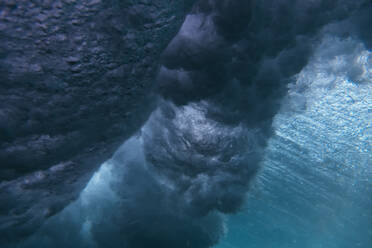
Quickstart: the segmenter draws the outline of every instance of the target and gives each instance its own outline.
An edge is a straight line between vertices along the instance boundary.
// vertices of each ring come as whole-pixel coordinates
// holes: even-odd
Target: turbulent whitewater
[[[130,138],[125,139],[120,128],[120,120],[111,116],[101,125],[102,133],[95,127],[81,133],[97,137],[91,142],[104,142],[84,154],[105,158],[109,151],[99,147],[107,145],[117,148],[115,141],[122,137],[122,144],[110,158],[90,177],[97,160],[86,160],[84,169],[74,162],[74,171],[62,166],[51,167],[45,171],[30,167],[34,172],[0,182],[0,197],[6,204],[0,210],[0,229],[4,234],[0,239],[5,248],[63,247],[122,248],[221,248],[242,247],[369,248],[372,244],[372,144],[371,140],[372,100],[372,34],[369,29],[372,18],[372,5],[371,1],[323,0],[309,1],[201,0],[196,2],[184,19],[178,32],[161,53],[159,58],[155,55],[144,55],[139,47],[138,58],[153,56],[157,71],[147,77],[153,84],[149,87],[141,86],[142,102],[119,105],[133,118],[138,115],[138,123],[131,122]],[[156,14],[164,0],[153,6],[147,1],[124,1],[111,7],[122,7],[141,19],[124,19],[139,30],[131,36],[158,34]],[[105,81],[123,86],[127,79],[136,86],[141,80],[136,68],[132,67],[130,76],[126,77],[128,68],[123,68],[118,72],[119,78],[108,76],[98,81],[105,87]],[[61,188],[72,183],[86,186],[82,191],[68,186],[61,201],[49,188]],[[36,208],[48,199],[58,202],[58,209]],[[122,96],[110,104],[119,104],[119,99],[135,99],[137,92]],[[28,186],[39,199],[34,204],[27,195]],[[89,105],[100,117],[109,111]],[[144,50],[145,54],[159,48],[147,44]],[[181,13],[186,9],[171,5]],[[92,168],[86,165],[86,161],[93,161]],[[173,22],[166,13],[166,23]],[[12,154],[16,155],[17,149],[8,149]],[[111,132],[111,120],[116,129]],[[151,21],[145,18],[151,12]],[[80,192],[76,200],[73,195]],[[83,182],[89,178],[87,186]]]

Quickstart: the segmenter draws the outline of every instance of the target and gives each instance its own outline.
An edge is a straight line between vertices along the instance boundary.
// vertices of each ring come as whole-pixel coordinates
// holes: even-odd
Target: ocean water
[[[51,247],[98,248],[189,248],[210,247],[219,241],[215,248],[372,248],[372,54],[360,42],[350,39],[342,39],[326,36],[320,44],[306,67],[295,77],[290,85],[287,97],[274,121],[274,135],[270,138],[260,169],[247,194],[245,203],[241,211],[232,216],[215,213],[202,217],[196,217],[188,213],[187,201],[151,169],[145,156],[143,139],[140,133],[125,142],[112,159],[104,163],[81,194],[80,198],[57,215],[52,217],[32,236],[16,245],[10,245],[9,248],[47,248]]]
[[[352,248],[356,247],[367,248],[372,247],[372,96],[371,53],[365,50],[362,45],[350,40],[339,40],[328,38],[322,44],[307,67],[299,74],[290,94],[288,102],[293,111],[285,107],[274,120],[275,134],[269,142],[262,168],[253,184],[243,211],[228,218],[227,226],[228,234],[217,248]],[[304,94],[300,95],[294,92],[303,86],[301,90]]]

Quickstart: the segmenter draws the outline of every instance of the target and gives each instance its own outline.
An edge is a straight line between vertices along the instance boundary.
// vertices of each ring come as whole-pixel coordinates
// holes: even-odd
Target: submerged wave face
[[[157,106],[139,133],[125,142],[110,160],[104,163],[81,194],[80,198],[57,215],[52,217],[33,235],[15,246],[21,248],[45,247],[180,248],[205,248],[215,246],[230,231],[219,247],[351,247],[368,248],[371,243],[371,217],[369,196],[371,192],[370,139],[371,68],[370,37],[367,23],[371,20],[372,4],[368,1],[319,0],[315,1],[204,0],[198,2],[185,20],[179,32],[164,51],[157,81]],[[240,212],[237,216],[227,223],[228,214]],[[323,216],[334,216],[327,223],[321,221]],[[358,212],[363,217],[352,220]]]
[[[154,108],[152,95],[149,91],[157,74],[158,60],[162,51],[177,32],[193,0],[178,1],[158,0],[151,1],[93,0],[72,1],[68,0],[44,0],[28,1],[0,0],[0,245],[13,239],[17,240],[32,233],[48,218],[56,214],[77,198],[99,166],[111,156],[123,142],[139,130],[146,121]]]

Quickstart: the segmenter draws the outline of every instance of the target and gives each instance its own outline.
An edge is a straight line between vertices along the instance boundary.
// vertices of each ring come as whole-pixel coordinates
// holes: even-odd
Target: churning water
[[[274,135],[270,138],[259,173],[252,182],[242,211],[234,215],[225,215],[213,212],[201,217],[188,212],[188,197],[178,196],[173,184],[163,177],[157,178],[156,173],[146,165],[141,134],[126,141],[111,161],[104,164],[81,194],[80,199],[52,218],[35,234],[16,247],[109,247],[150,248],[209,247],[221,240],[217,248],[372,248],[372,154],[371,150],[372,130],[372,54],[360,43],[351,39],[340,39],[326,36],[319,45],[307,66],[294,78],[280,112],[274,119]],[[203,123],[202,116],[195,116],[196,123]],[[194,115],[199,113],[195,110],[190,110]]]

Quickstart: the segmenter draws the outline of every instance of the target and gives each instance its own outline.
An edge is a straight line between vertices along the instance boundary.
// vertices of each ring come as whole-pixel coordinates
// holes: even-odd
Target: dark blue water
[[[201,233],[205,236],[221,238],[221,242],[215,248],[372,248],[372,57],[372,53],[366,50],[362,44],[350,39],[341,40],[327,36],[317,49],[309,64],[293,79],[288,94],[279,114],[275,117],[274,126],[275,133],[269,142],[262,164],[262,168],[253,182],[242,211],[233,216],[223,216],[221,226],[220,218],[213,215],[201,220],[189,217],[185,219],[191,227],[192,235],[197,237]],[[154,219],[153,216],[162,216],[163,212],[157,205],[163,195],[157,196],[157,187],[145,166],[146,162],[143,152],[143,140],[139,134],[127,141],[119,150],[122,160],[112,160],[105,163],[92,179],[77,201],[68,207],[61,213],[49,219],[45,225],[34,235],[16,247],[22,248],[47,247],[130,247],[128,237],[136,237],[136,233],[159,233],[167,242],[190,234],[182,232],[184,221],[177,219],[174,226],[166,205],[163,219]],[[144,248],[178,248],[153,246]],[[135,177],[130,177],[133,169]],[[158,240],[152,236],[148,240]],[[179,211],[173,207],[172,211]]]

